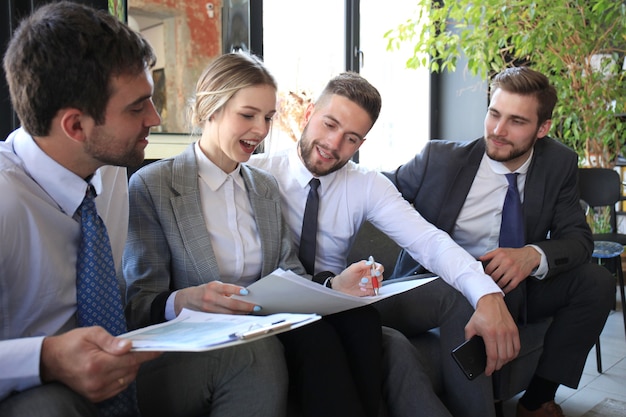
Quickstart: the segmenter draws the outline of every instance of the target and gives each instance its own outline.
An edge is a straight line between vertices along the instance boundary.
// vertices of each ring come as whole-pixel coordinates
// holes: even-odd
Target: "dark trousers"
[[[615,301],[615,279],[606,268],[596,264],[584,264],[565,273],[542,280],[527,278],[527,312],[529,324],[550,317],[554,318],[544,338],[543,352],[536,373],[540,377],[575,389],[578,385],[588,354],[602,331],[610,310]]]
[[[306,417],[346,417],[377,416],[380,408],[382,386],[381,367],[382,347],[381,324],[378,313],[371,305],[326,316],[314,323],[295,330],[277,335],[284,346],[290,381],[290,401],[298,406],[301,414]]]

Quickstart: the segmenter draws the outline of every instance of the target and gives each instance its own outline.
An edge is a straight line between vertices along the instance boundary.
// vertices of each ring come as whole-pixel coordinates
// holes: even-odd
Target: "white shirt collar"
[[[240,174],[241,164],[238,164],[235,170],[230,173],[226,173],[209,159],[201,150],[197,141],[194,146],[199,176],[209,187],[213,191],[218,190],[227,180],[230,177],[241,187],[245,190],[245,185],[242,177]]]
[[[86,181],[57,162],[44,152],[27,132],[21,128],[16,131],[13,140],[15,153],[24,161],[26,171],[43,190],[58,204],[62,211],[72,217],[85,197],[87,186]],[[90,180],[99,196],[102,191],[102,181],[99,169]]]
[[[486,153],[482,156],[487,162],[494,173],[498,174],[502,174],[502,175],[511,173],[511,171],[501,162],[496,161],[488,157]],[[525,175],[527,172],[531,163],[534,153],[534,148],[533,148],[529,157],[519,168],[513,172]]]
[[[305,166],[298,153],[298,145],[297,145],[291,149],[288,155],[290,167],[290,171],[302,188],[306,188],[308,185],[311,179],[315,177]],[[320,180],[320,191],[328,187],[334,180],[338,174],[338,172],[346,168],[345,164],[341,169],[320,177],[316,177]]]

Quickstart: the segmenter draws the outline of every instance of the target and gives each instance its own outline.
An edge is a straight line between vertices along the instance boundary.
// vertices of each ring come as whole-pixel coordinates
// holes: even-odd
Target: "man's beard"
[[[145,150],[137,148],[137,143],[130,149],[126,149],[121,152],[116,152],[115,149],[109,146],[114,141],[105,134],[97,134],[85,142],[85,151],[91,155],[95,159],[106,165],[111,165],[123,167],[137,167],[141,165],[145,157]]]
[[[326,151],[334,156],[337,162],[335,164],[324,170],[320,169],[312,163],[312,158],[313,152],[316,152],[316,145],[312,142],[306,141],[306,127],[298,144],[301,159],[308,170],[314,175],[318,177],[327,175],[342,168],[348,161],[340,161],[335,152]],[[305,148],[305,142],[307,142],[309,146]]]
[[[495,138],[499,138],[495,135],[489,135],[487,144],[486,149],[487,156],[491,159],[498,162],[507,162],[513,160],[522,156],[531,150],[537,140],[533,141],[528,145],[523,148],[516,148],[513,146],[510,152],[506,155],[502,156],[495,152],[491,152],[489,146],[489,141]],[[509,144],[511,143],[507,141]]]

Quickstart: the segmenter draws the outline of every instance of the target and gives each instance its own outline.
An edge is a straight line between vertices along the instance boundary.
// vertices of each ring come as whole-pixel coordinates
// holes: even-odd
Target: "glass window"
[[[291,146],[300,134],[298,122],[302,113],[302,107],[308,99],[319,93],[330,78],[344,70],[344,50],[345,38],[344,33],[345,11],[343,2],[335,0],[295,1],[290,0],[263,0],[263,55],[264,61],[278,82],[281,115],[274,119],[273,130],[265,143],[265,152],[272,152]],[[300,104],[300,98],[305,102]]]
[[[381,170],[395,169],[421,150],[429,138],[430,109],[430,77],[427,69],[407,69],[405,64],[408,57],[412,56],[412,48],[406,43],[400,51],[386,51],[387,41],[384,37],[385,32],[395,27],[414,12],[415,2],[395,0],[385,3],[373,0],[360,0],[360,42],[363,58],[360,73],[380,91],[382,98],[382,105],[380,117],[368,135],[368,139],[360,148],[359,163],[370,168]]]
[[[275,119],[274,128],[266,143],[265,152],[273,152],[291,145],[299,136],[298,118],[301,112],[298,106],[300,102],[315,98],[330,78],[345,70],[345,3],[335,0],[319,0],[308,2],[288,0],[263,0],[264,60],[278,81],[282,113],[280,118]],[[374,169],[392,169],[405,162],[413,155],[421,150],[429,136],[429,76],[427,70],[410,70],[405,68],[405,61],[412,54],[407,50],[391,52],[386,50],[387,42],[383,34],[407,18],[415,7],[413,2],[397,0],[383,6],[380,1],[360,0],[360,50],[364,53],[360,73],[382,92],[383,104],[380,117],[360,150],[359,163]]]

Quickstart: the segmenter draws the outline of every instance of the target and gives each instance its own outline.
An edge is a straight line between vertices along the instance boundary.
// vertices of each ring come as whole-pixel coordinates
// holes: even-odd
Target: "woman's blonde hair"
[[[197,83],[195,97],[191,103],[191,122],[194,129],[200,128],[217,112],[240,90],[247,87],[262,85],[268,85],[277,90],[277,83],[259,58],[248,53],[239,52],[221,55],[211,62],[200,77]]]

